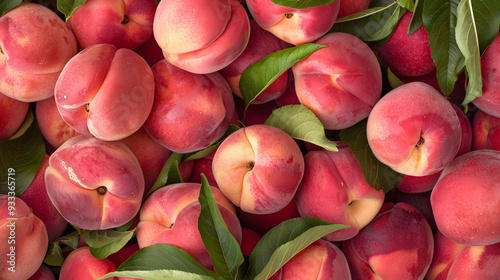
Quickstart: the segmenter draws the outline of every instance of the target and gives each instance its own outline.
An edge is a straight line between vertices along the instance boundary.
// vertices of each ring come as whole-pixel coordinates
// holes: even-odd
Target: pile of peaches
[[[0,18],[0,221],[0,279],[387,279],[500,279],[500,35],[490,42],[481,54],[481,96],[470,98],[473,76],[470,59],[465,56],[466,71],[459,72],[451,93],[442,92],[436,62],[424,24],[409,34],[421,1],[389,1],[399,10],[398,18],[385,39],[375,43],[358,34],[335,30],[334,26],[380,12],[382,0],[294,1],[274,0],[88,0],[82,1],[21,1],[4,10]]]

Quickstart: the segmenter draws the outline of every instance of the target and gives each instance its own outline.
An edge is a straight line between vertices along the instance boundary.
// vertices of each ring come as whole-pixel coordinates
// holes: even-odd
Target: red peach
[[[99,278],[110,272],[114,272],[116,269],[115,265],[108,259],[100,259],[92,255],[88,246],[84,246],[71,251],[69,255],[65,259],[60,271],[59,275],[59,279],[62,280],[78,279],[81,280],[94,280]]]
[[[0,142],[8,139],[12,137],[16,133],[23,123],[27,115],[29,107],[29,103],[17,100],[10,97],[4,94],[0,93],[0,108],[3,108],[0,111]]]
[[[472,149],[475,150],[483,149],[487,149],[500,150],[500,118],[495,117],[490,115],[483,111],[478,109],[474,114],[471,125],[472,125],[473,135]]]

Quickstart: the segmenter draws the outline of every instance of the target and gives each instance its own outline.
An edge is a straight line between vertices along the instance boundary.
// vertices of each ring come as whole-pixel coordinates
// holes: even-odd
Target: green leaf
[[[416,3],[415,5],[415,3],[414,0],[400,0],[396,2],[403,8],[410,11],[410,12],[414,12]]]
[[[75,231],[63,236],[58,238],[52,242],[50,242],[43,262],[48,265],[53,266],[62,266],[65,258],[63,253],[76,249],[78,247],[79,235],[77,231]]]
[[[0,16],[2,16],[9,11],[16,7],[22,3],[22,0],[11,0],[9,1],[4,1],[0,2]]]
[[[413,13],[413,15],[408,28],[408,35],[410,35],[417,30],[423,25],[423,18],[422,16],[423,12],[424,0],[416,0],[415,3],[415,7]]]
[[[82,5],[87,1],[85,0],[57,0],[57,8],[66,18],[67,21],[75,11]]]
[[[238,125],[231,124],[228,129],[222,137],[217,142],[206,148],[196,152],[185,154],[183,156],[182,161],[186,161],[199,159],[208,156],[211,152],[215,151],[218,147],[223,141],[226,138],[234,132],[240,129],[242,127],[236,126]]]
[[[109,229],[107,230],[82,230],[80,234],[82,238],[87,244],[90,248],[90,251],[93,256],[97,258],[102,259],[106,258],[110,255],[117,252],[125,246],[128,242],[135,234],[136,229],[129,231],[123,232]]]
[[[378,160],[373,153],[368,143],[366,132],[367,119],[364,120],[351,127],[344,129],[340,131],[340,139],[348,145],[352,151],[360,165],[367,183],[372,187],[377,190],[383,189],[385,193],[386,193],[395,187],[401,180],[403,176],[402,174],[396,172],[392,169]]]
[[[284,49],[270,54],[259,61],[252,64],[246,68],[243,72],[239,83],[239,87],[245,102],[245,110],[255,98],[278,78],[297,62],[306,58],[315,51],[328,46],[309,43]]]
[[[331,140],[326,137],[324,126],[314,113],[304,105],[287,105],[275,109],[264,124],[276,127],[284,131],[292,137],[296,139],[308,142],[324,148],[330,151],[338,151],[337,147],[334,141]]]
[[[390,85],[392,89],[396,88],[404,84],[390,69],[391,68],[387,68],[387,77]]]
[[[32,121],[32,123],[22,136],[13,139],[0,142],[0,170],[3,170],[0,174],[0,194],[7,194],[9,191],[9,182],[15,182],[15,194],[18,197],[28,188],[43,163],[46,154],[44,140],[36,121]],[[33,119],[33,111],[29,109],[27,119]]]
[[[466,95],[462,104],[462,105],[466,105],[478,97],[482,96],[482,82],[480,60],[480,49],[474,13],[471,4],[472,0],[461,0],[458,5],[457,10],[457,23],[455,31],[457,44],[465,59],[465,66],[468,80],[467,84]]]
[[[308,246],[317,240],[328,234],[341,229],[349,228],[349,225],[343,225],[333,224],[317,218],[309,217],[300,217],[287,220],[268,231],[257,244],[249,257],[249,270],[245,279],[265,280],[269,278],[273,275],[287,262],[295,255]]]
[[[497,35],[499,31],[500,25],[500,1],[496,0],[470,0],[472,7],[480,51],[482,54],[489,44],[494,40]]]
[[[182,154],[177,153],[173,152],[167,160],[164,165],[157,179],[153,185],[149,192],[144,198],[144,200],[152,193],[159,188],[163,187],[168,184],[180,183],[183,182],[178,166],[182,159]]]
[[[324,6],[332,3],[336,0],[270,0],[274,3],[278,5],[289,7],[297,9],[303,9],[311,7],[320,6]]]
[[[387,0],[375,0],[370,3],[370,8],[355,14],[340,18],[335,23],[329,32],[343,32],[351,34],[359,38],[364,41],[378,41],[383,40],[390,36],[399,20],[406,10],[399,5],[397,1]]]
[[[441,90],[445,96],[449,96],[453,90],[459,73],[463,70],[463,55],[458,47],[455,35],[455,28],[457,21],[456,11],[459,0],[437,0],[435,1],[425,1],[423,12],[423,20],[425,28],[428,34],[430,49],[431,47],[431,55],[436,66],[436,73],[438,82]]]
[[[176,270],[147,270],[143,271],[127,271],[113,272],[106,274],[106,277],[127,277],[140,279],[153,280],[163,280],[167,279],[172,280],[213,280],[212,276],[203,275],[187,272]],[[102,277],[98,279],[106,279]]]
[[[198,228],[204,244],[209,253],[216,272],[226,279],[240,279],[244,271],[239,270],[244,262],[243,254],[237,241],[227,228],[215,200],[208,182],[204,174],[201,174],[202,179],[201,188],[199,196],[199,200],[201,207],[200,215],[198,221]]]
[[[222,280],[225,279],[210,270],[207,269],[200,264],[185,251],[172,245],[166,244],[154,244],[140,249],[136,252],[116,269],[116,272],[125,272],[119,276],[126,277],[137,277],[136,272],[144,272],[146,277],[148,271],[167,270],[177,271],[186,273],[186,275],[193,274],[209,277],[218,280]],[[105,279],[113,275],[109,273],[98,279]],[[138,278],[150,279],[139,276]],[[125,273],[126,272],[131,272],[131,274]],[[206,278],[198,278],[202,280]],[[165,279],[172,279],[170,278],[162,278]]]

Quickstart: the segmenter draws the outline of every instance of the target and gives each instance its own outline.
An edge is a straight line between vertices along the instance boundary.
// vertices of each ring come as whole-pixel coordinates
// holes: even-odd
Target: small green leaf
[[[153,185],[149,192],[144,199],[145,199],[152,193],[159,188],[163,187],[168,184],[179,183],[183,182],[183,180],[179,170],[178,165],[181,161],[183,155],[178,153],[173,152],[170,156],[165,163],[157,179]]]
[[[278,78],[297,62],[306,58],[315,51],[328,46],[309,43],[284,49],[270,54],[259,61],[252,64],[246,68],[243,72],[239,83],[239,87],[245,102],[246,109],[255,98]]]
[[[238,125],[231,124],[228,129],[222,137],[217,142],[206,148],[196,152],[185,154],[183,156],[182,161],[186,161],[199,159],[208,156],[211,152],[215,151],[218,147],[223,141],[226,138],[234,132],[240,129],[242,127],[236,126]]]
[[[392,169],[378,160],[373,153],[369,145],[366,134],[366,129],[367,119],[365,119],[353,126],[340,131],[340,139],[348,145],[352,151],[360,165],[367,183],[372,187],[377,190],[383,189],[385,193],[386,193],[395,187],[401,180],[403,176],[402,174],[396,172]]]
[[[391,68],[387,68],[387,76],[389,83],[393,89],[400,86],[404,84],[390,69]]]
[[[199,198],[201,209],[198,221],[198,228],[203,242],[209,253],[216,272],[226,279],[241,279],[241,275],[245,272],[240,270],[241,266],[244,262],[243,254],[237,241],[228,230],[217,205],[208,182],[204,174],[201,174],[202,180]]]
[[[0,2],[0,16],[2,16],[9,11],[13,9],[22,3],[22,0],[11,0],[9,1],[4,1]]]
[[[465,99],[464,97],[462,105],[466,105],[478,97],[482,96],[482,81],[480,59],[480,49],[474,12],[471,5],[472,0],[461,0],[458,5],[457,10],[457,24],[455,30],[457,44],[465,59],[465,66],[468,80]]]
[[[303,9],[318,6],[324,6],[332,3],[336,0],[270,0],[274,3],[278,5],[289,7],[297,9]]]
[[[48,265],[53,266],[62,266],[65,258],[64,253],[75,249],[78,247],[79,235],[77,231],[75,231],[63,236],[58,238],[52,242],[50,242],[43,262]]]
[[[123,232],[109,229],[110,230],[82,230],[81,235],[82,239],[86,242],[90,249],[91,254],[95,257],[101,259],[107,258],[110,255],[117,252],[125,246],[128,242],[135,234],[135,229],[130,231]]]
[[[331,151],[338,151],[337,147],[334,141],[331,140],[326,137],[324,126],[314,113],[304,105],[285,105],[274,110],[264,124],[276,127],[284,131],[292,137],[296,139],[306,141]]]
[[[423,12],[424,0],[416,0],[415,2],[415,6],[410,24],[408,28],[408,35],[410,35],[417,30],[423,25],[423,18],[422,16]]]
[[[400,0],[396,2],[403,8],[410,11],[410,12],[414,12],[416,3],[415,5],[415,3],[414,0]]]
[[[75,11],[82,5],[87,1],[85,0],[57,0],[57,8],[66,18],[67,21]]]
[[[40,168],[45,158],[46,152],[43,137],[39,129],[37,122],[33,121],[27,130],[22,135],[17,138],[0,142],[0,173],[0,194],[7,194],[9,191],[8,187],[15,181],[15,194],[18,197],[27,189],[33,180],[37,172]],[[33,111],[29,109],[27,119],[33,118]]]
[[[122,277],[142,279],[151,280],[163,280],[167,279],[172,280],[213,280],[212,276],[203,275],[187,272],[176,270],[147,270],[143,271],[128,271],[112,272],[105,275],[107,277]],[[98,279],[107,279],[102,277]]]
[[[343,225],[333,224],[317,218],[309,217],[300,217],[287,220],[268,231],[257,244],[249,257],[249,271],[245,279],[263,280],[268,279],[273,275],[287,262],[295,255],[314,242],[328,234],[341,229],[349,228],[349,225]]]
[[[148,271],[169,270],[177,271],[187,273],[178,275],[187,275],[194,274],[207,277],[218,280],[223,280],[225,279],[210,270],[207,269],[200,264],[185,251],[172,245],[166,244],[155,244],[140,249],[136,252],[116,269],[116,272],[125,272],[119,275],[123,277],[137,277],[136,272],[145,272],[145,274],[138,278],[150,279],[145,277]],[[113,276],[109,273],[98,279],[104,279]],[[124,273],[126,272],[130,272],[132,274]],[[206,278],[198,278],[202,280]],[[170,278],[162,278],[165,279],[172,279]]]
[[[500,25],[500,1],[496,0],[470,0],[472,7],[480,51],[480,53],[483,53],[487,46],[494,40],[497,35],[499,31]]]

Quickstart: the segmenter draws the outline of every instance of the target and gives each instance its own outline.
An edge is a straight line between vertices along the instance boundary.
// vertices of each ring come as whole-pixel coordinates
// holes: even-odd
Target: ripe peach
[[[500,150],[500,118],[498,118],[488,114],[482,110],[478,109],[474,114],[472,121],[473,138],[472,147],[473,150],[486,149]]]
[[[326,129],[337,130],[349,127],[367,117],[375,104],[380,98],[382,91],[382,77],[380,65],[376,57],[368,45],[356,37],[346,33],[337,32],[328,34],[314,42],[328,47],[317,50],[305,59],[296,63],[292,68],[294,76],[296,93],[300,102],[314,112]]]
[[[116,269],[115,265],[107,258],[103,259],[96,258],[92,255],[88,246],[83,246],[85,247],[80,247],[70,252],[68,256],[65,259],[60,271],[59,278],[61,280],[77,279],[86,280],[92,280],[97,279],[101,277],[110,272],[114,272]]]
[[[147,41],[153,35],[153,21],[156,9],[156,5],[155,0],[89,0],[83,3],[71,16],[67,21],[67,23],[77,40],[80,49],[84,49],[93,45],[105,43],[114,45],[119,48],[125,48],[134,49]]]
[[[190,72],[200,74],[204,74],[216,72],[227,66],[235,60],[244,50],[249,42],[250,32],[250,27],[249,18],[243,6],[236,0],[230,0],[230,10],[231,12],[230,19],[222,34],[206,47],[186,52],[170,52],[164,49],[163,54],[168,61],[178,67]],[[182,5],[190,6],[184,3],[191,2],[203,2],[203,4],[197,3],[197,5],[202,5],[203,9],[196,9],[204,12],[204,15],[208,14],[206,1],[194,0],[187,1],[183,0]],[[196,31],[202,30],[205,31],[213,24],[203,25],[197,27]],[[179,38],[174,44],[179,44]],[[222,1],[213,1],[217,3]],[[171,25],[168,29],[172,29]],[[161,43],[159,42],[161,48]]]
[[[218,187],[217,183],[213,175],[212,166],[213,157],[215,153],[215,150],[208,155],[202,158],[198,159],[192,161],[193,163],[192,173],[191,174],[188,181],[190,182],[197,183],[201,183],[202,181],[201,174],[204,174],[209,184],[214,187]]]
[[[332,223],[349,225],[350,228],[340,230],[323,237],[329,241],[340,241],[352,238],[377,215],[384,201],[385,195],[383,190],[377,191],[367,183],[359,164],[348,145],[342,142],[337,142],[338,152],[333,152],[322,149],[318,151],[310,151],[304,155],[305,165],[304,177],[301,182],[294,199],[301,216],[310,216],[319,218]]]
[[[118,141],[103,141],[89,135],[82,135],[74,137],[67,141],[50,156],[49,165],[45,172],[45,183],[49,197],[62,216],[69,222],[78,227],[91,230],[115,228],[128,222],[139,212],[144,190],[144,179],[139,162],[130,149],[124,144]]]
[[[411,21],[413,13],[407,10],[400,19],[390,37],[382,46],[374,47],[382,63],[390,68],[393,73],[398,76],[419,76],[434,71],[436,67],[431,56],[431,51],[428,39],[428,35],[423,25],[409,36],[408,33],[408,27]]]
[[[393,205],[386,203],[388,209],[382,211],[364,228],[354,237],[343,242],[341,247],[349,264],[353,279],[423,279],[428,270],[432,260],[434,249],[433,234],[424,216],[414,207],[403,202]]]
[[[8,280],[11,279],[27,279],[35,273],[43,262],[48,246],[48,238],[46,228],[44,224],[38,217],[34,215],[31,208],[21,199],[14,196],[15,186],[9,185],[9,194],[0,194],[0,261],[2,264],[0,267],[0,278]]]
[[[54,274],[50,268],[47,265],[43,264],[39,267],[39,269],[27,280],[56,280],[56,278]]]
[[[66,64],[57,82],[54,94],[58,109],[63,119],[80,134],[90,134],[102,140],[110,141],[123,139],[136,131],[143,125],[151,111],[154,98],[154,83],[152,71],[148,64],[140,55],[129,49],[116,47],[110,44],[98,44],[87,48],[76,55]]]
[[[152,66],[155,82],[155,96],[153,108],[144,126],[147,132],[157,141],[170,150],[179,153],[186,153],[200,150],[216,142],[226,131],[229,127],[231,118],[235,113],[233,96],[227,83],[220,73],[196,74],[183,70],[169,63],[164,59]]]
[[[29,102],[25,102],[14,99],[4,94],[0,93],[0,108],[3,108],[0,111],[0,142],[6,140],[10,138],[16,133],[23,123],[25,119],[28,112],[29,106]]]
[[[429,175],[441,171],[456,155],[460,147],[462,134],[460,121],[454,109],[449,101],[432,87],[424,83],[418,82],[412,82],[398,87],[390,91],[379,100],[369,115],[367,125],[367,138],[371,149],[378,160],[387,165],[396,171],[405,175],[420,176]]]
[[[214,156],[212,169],[219,188],[233,203],[243,211],[258,214],[269,214],[280,210],[290,203],[294,196],[304,173],[304,159],[300,149],[294,139],[280,129],[263,124],[259,124],[240,129],[227,137],[218,148]]]
[[[249,11],[254,19],[262,28],[272,33],[279,38],[294,45],[298,45],[306,43],[310,43],[318,39],[327,33],[331,28],[336,20],[340,5],[340,1],[335,1],[330,4],[302,9],[297,9],[283,6],[276,4],[270,0],[247,0],[246,3]]]
[[[251,103],[248,107],[245,113],[245,104],[243,100],[239,98],[235,98],[235,104],[236,112],[239,116],[239,120],[242,121],[245,126],[249,126],[257,124],[264,124],[266,120],[267,120],[274,110],[278,108],[275,102],[269,101],[264,103],[256,104]]]
[[[46,99],[54,94],[54,87],[61,71],[65,65],[77,52],[77,43],[73,34],[62,19],[53,11],[39,4],[24,1],[22,4],[4,14],[0,19],[0,92],[10,97],[21,101],[30,102]]]
[[[140,213],[140,221],[137,227],[137,240],[140,248],[159,243],[170,244],[180,248],[186,251],[202,265],[210,270],[213,266],[209,255],[202,241],[201,236],[198,230],[198,219],[200,212],[200,205],[198,199],[201,185],[196,183],[180,183],[168,185],[159,189],[154,192],[147,198],[142,207]],[[233,204],[225,197],[219,189],[211,187],[212,192],[216,201],[222,216],[229,230],[239,243],[241,243],[242,234],[241,227],[236,215]]]
[[[369,8],[370,0],[351,0],[347,1],[341,1],[339,11],[337,17],[338,18],[339,18],[353,14],[363,11]]]
[[[233,93],[243,99],[239,86],[241,75],[246,68],[252,64],[262,59],[269,54],[279,51],[292,46],[292,45],[283,41],[275,36],[271,33],[263,29],[256,23],[254,19],[250,19],[250,24],[251,32],[249,42],[242,54],[230,64],[219,71],[224,77],[230,86]],[[274,100],[283,94],[287,88],[289,83],[288,70],[279,77],[251,103],[254,104],[259,104]]]
[[[432,191],[430,199],[437,226],[443,235],[455,242],[466,245],[477,246],[487,245],[500,242],[500,211],[498,206],[500,202],[500,151],[483,149],[469,152],[455,159],[442,171],[441,176]]]

